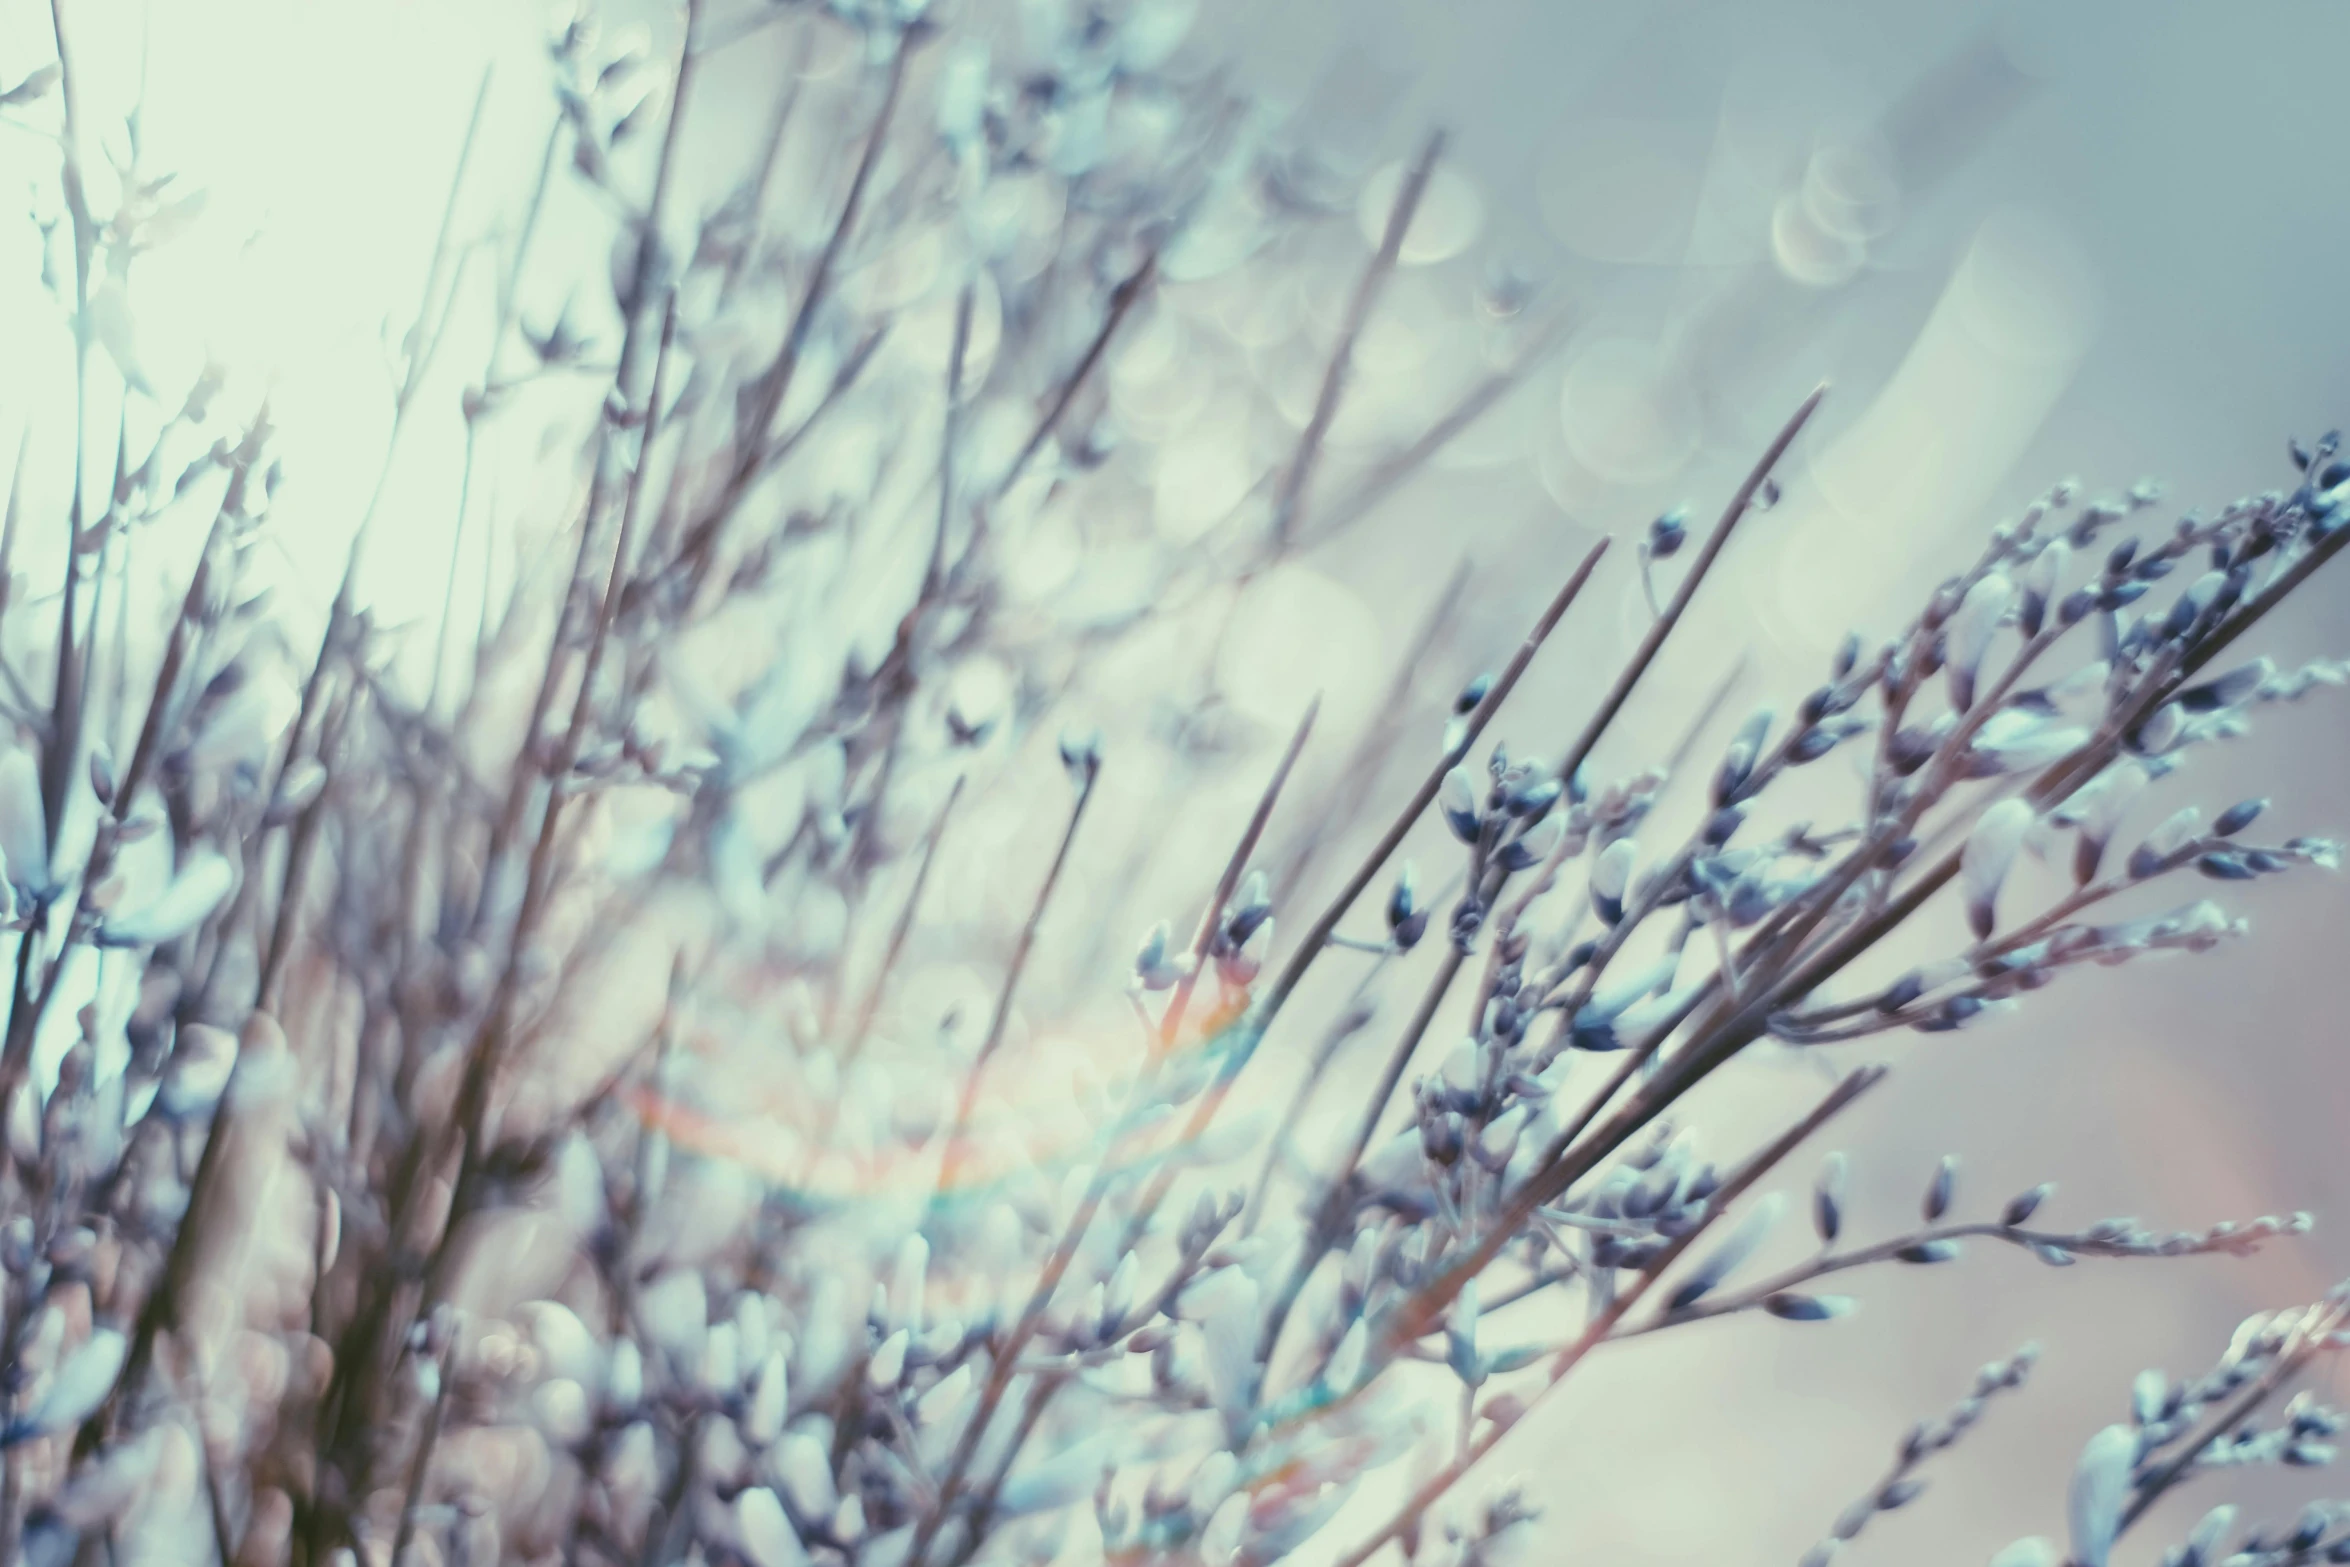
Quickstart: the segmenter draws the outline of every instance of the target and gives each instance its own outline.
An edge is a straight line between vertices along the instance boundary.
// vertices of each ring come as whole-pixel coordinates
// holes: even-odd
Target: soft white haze
[[[1213,647],[1200,685],[1270,735],[1323,702],[1304,777],[1321,789],[1378,709],[1408,630],[1464,556],[1486,571],[1455,662],[1506,652],[1529,603],[1603,530],[1620,540],[1607,592],[1577,608],[1522,689],[1511,719],[1543,745],[1651,619],[1625,564],[1650,517],[1686,501],[1699,528],[1791,407],[1822,379],[1836,388],[1785,468],[1788,503],[1755,518],[1598,758],[1601,771],[1661,753],[1741,656],[1746,687],[1799,692],[1847,630],[1888,634],[2001,517],[2068,472],[2102,495],[2150,475],[2196,506],[2286,481],[2284,439],[2350,421],[2350,211],[2337,196],[2350,4],[1889,6],[1881,0],[1202,0],[1198,33],[1367,185],[1308,292],[1228,300],[1183,278],[1130,322],[1100,376],[1111,422],[1158,445],[1154,469],[1121,495],[1153,534],[1098,549],[1062,511],[1041,518],[1003,568],[1009,598],[1108,626],[1142,618],[1156,562],[1231,523],[1309,419],[1346,293],[1319,280],[1354,275],[1428,126],[1452,133],[1327,444],[1335,473],[1379,450],[1501,354],[1472,293],[1477,276],[1541,278],[1568,322],[1555,357],[1343,541],[1252,574],[1230,604],[1181,603],[1070,674],[1070,699],[1141,731],[1158,719],[1120,701]],[[1609,1352],[1509,1450],[1558,1489],[1555,1539],[1623,1562],[1738,1561],[1757,1537],[1791,1557],[1871,1473],[1901,1425],[1956,1393],[1971,1365],[2038,1333],[2056,1352],[2028,1413],[2004,1407],[1878,1559],[1930,1561],[1937,1529],[1964,1530],[1960,1561],[2061,1514],[2060,1474],[2143,1360],[2185,1365],[2256,1302],[2303,1298],[2350,1255],[2339,1131],[2350,1108],[2331,973],[2350,908],[2338,879],[2260,893],[2260,943],[2126,989],[2084,982],[2000,1033],[1920,1047],[1855,1152],[1884,1166],[1964,1148],[1988,1190],[2062,1175],[2088,1211],[2163,1210],[2165,1223],[2333,1204],[2325,1249],[2190,1267],[2171,1294],[2088,1268],[2042,1275],[2004,1256],[1893,1283],[1833,1341],[1692,1330],[1666,1378],[1644,1344]],[[437,634],[460,636],[578,509],[584,411],[565,383],[516,402],[465,474],[460,392],[485,377],[494,283],[554,123],[541,6],[526,0],[67,0],[92,177],[129,158],[123,120],[138,106],[141,177],[172,171],[187,223],[94,306],[104,418],[120,374],[144,379],[128,444],[138,451],[211,362],[240,408],[267,399],[284,468],[256,569],[295,635],[315,637],[362,516],[376,517],[357,597],[381,626],[408,626],[397,674],[420,692]],[[1256,795],[1256,772],[1208,784],[1111,765],[1088,831],[1102,843],[1084,930],[1046,932],[1043,978],[1115,971],[1135,930],[1197,902],[1198,864]],[[62,518],[75,436],[69,275],[43,288],[37,229],[0,223],[0,459],[21,430],[27,517]],[[991,936],[1017,929],[1053,821],[1014,780],[945,843],[931,913]],[[764,36],[714,58],[684,141],[679,234],[734,180],[785,64]],[[2343,829],[2350,731],[2338,705],[2218,759],[2198,787],[2269,786],[2310,831]],[[558,161],[520,314],[541,330],[570,299],[592,329],[610,322],[609,218]],[[876,376],[941,361],[956,291],[932,243],[858,262],[843,294],[903,322]],[[395,370],[477,101],[481,128],[454,210],[454,300],[431,376],[393,448]],[[858,540],[873,603],[797,605],[879,661],[907,574],[895,513]],[[2279,662],[2350,651],[2350,596],[2330,582],[2268,624]],[[0,186],[57,221],[56,148],[0,107]],[[3,0],[0,87],[52,57],[48,6]],[[188,539],[132,555],[133,591],[159,606],[187,580]],[[973,714],[1011,706],[1010,670],[975,658],[958,675]],[[993,957],[941,978],[970,1027],[993,996]],[[49,592],[67,541],[55,527],[21,539],[16,567]],[[787,161],[779,179],[821,217],[837,183]],[[620,4],[657,54],[677,44],[666,8]],[[74,1027],[66,1008],[44,1020],[39,1071],[51,1080]],[[798,715],[804,729],[844,661],[827,642]],[[983,291],[969,354],[983,366],[1003,325]],[[874,417],[851,463],[917,438]],[[89,486],[108,483],[112,430],[85,439]]]

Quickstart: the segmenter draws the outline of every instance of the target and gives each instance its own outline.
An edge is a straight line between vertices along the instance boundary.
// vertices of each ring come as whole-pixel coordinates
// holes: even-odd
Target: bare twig
[[[942,1198],[956,1189],[966,1157],[969,1132],[984,1075],[1004,1037],[1020,984],[1040,927],[1058,885],[1099,776],[1098,762],[1084,768],[1070,815],[1047,873],[1015,942],[986,1031],[968,1069],[948,1132],[938,1191]]]
[[[1356,342],[1371,316],[1384,283],[1395,267],[1404,241],[1444,146],[1443,134],[1431,134],[1401,182],[1380,243],[1358,283],[1326,367],[1313,410],[1273,501],[1271,531],[1276,549],[1287,546],[1323,443],[1336,416],[1349,374]]]
[[[854,1060],[861,1052],[899,958],[916,919],[934,861],[949,818],[962,793],[966,779],[958,775],[925,838],[915,876],[882,957],[840,1052],[844,1064]]]
[[[1826,1123],[1886,1075],[1882,1067],[1864,1067],[1846,1076],[1815,1108],[1732,1176],[1708,1202],[1703,1222],[1671,1242],[1659,1258],[1594,1319],[1582,1335],[1562,1348],[1551,1360],[1538,1398],[1559,1386],[1579,1363],[1604,1341],[1663,1275],[1743,1194]],[[1339,1559],[1336,1567],[1360,1567],[1413,1523],[1500,1442],[1515,1423],[1495,1421],[1458,1458],[1416,1489],[1385,1525]],[[1389,1345],[1407,1344],[1430,1319],[1423,1294],[1397,1313],[1384,1338]]]
[[[1595,543],[1538,619],[1477,706],[1466,717],[1457,746],[1431,769],[1397,816],[1308,931],[1275,982],[1256,1007],[1251,1025],[1261,1036],[1327,943],[1337,926],[1426,811],[1454,763],[1473,746],[1555,626],[1580,593],[1610,541],[1606,537]]]

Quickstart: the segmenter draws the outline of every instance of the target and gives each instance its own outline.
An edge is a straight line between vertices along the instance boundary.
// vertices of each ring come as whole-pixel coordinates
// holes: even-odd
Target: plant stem
[[[1733,496],[1662,613],[1655,618],[1580,735],[1563,754],[1555,770],[1560,779],[1571,779],[1597,746],[1675,628],[1740,521],[1748,514],[1771,474],[1824,398],[1827,388],[1824,383],[1812,391],[1783,424]]]
[[[1548,605],[1483,698],[1465,719],[1459,743],[1431,769],[1390,825],[1308,931],[1247,1024],[1261,1038],[1353,904],[1381,870],[1435,798],[1446,774],[1473,746],[1568,608],[1576,600],[1611,541],[1604,537],[1595,543]]]
[[[934,1208],[958,1187],[966,1160],[966,1147],[984,1074],[1005,1035],[1020,982],[1099,777],[1099,764],[1087,767],[1050,866],[1015,943],[986,1031],[965,1078],[947,1135]]]
[[[1326,365],[1313,410],[1274,498],[1270,531],[1276,553],[1287,548],[1318,457],[1341,402],[1358,337],[1368,323],[1385,282],[1397,265],[1401,248],[1446,140],[1441,132],[1430,135],[1400,185],[1379,246],[1359,280]]]
[[[1742,1195],[1826,1123],[1884,1077],[1887,1069],[1872,1066],[1858,1069],[1841,1080],[1817,1106],[1737,1172],[1710,1199],[1702,1222],[1671,1242],[1656,1262],[1551,1360],[1545,1384],[1532,1396],[1536,1401],[1557,1387],[1592,1350],[1608,1340],[1617,1324],[1652,1289],[1666,1270]],[[1414,1491],[1388,1522],[1359,1546],[1339,1557],[1335,1567],[1359,1567],[1405,1530],[1499,1443],[1516,1422],[1494,1422],[1462,1455]],[[1411,1340],[1391,1330],[1385,1339],[1392,1351]],[[1406,1321],[1419,1319],[1422,1313],[1411,1308],[1397,1314]]]
[[[903,949],[916,920],[927,883],[950,816],[966,785],[966,776],[958,775],[928,832],[913,881],[875,973],[839,1054],[844,1068],[861,1053]]]

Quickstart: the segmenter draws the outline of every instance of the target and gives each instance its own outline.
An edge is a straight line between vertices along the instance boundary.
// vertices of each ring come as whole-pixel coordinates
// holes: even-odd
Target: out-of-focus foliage
[[[917,5],[790,3],[723,17],[698,0],[650,43],[567,18],[550,43],[554,112],[541,176],[484,236],[448,220],[394,361],[392,461],[458,313],[487,300],[494,326],[462,399],[466,492],[445,575],[453,605],[472,533],[519,546],[480,591],[479,625],[378,626],[368,573],[410,546],[395,505],[369,509],[319,639],[257,588],[278,475],[268,406],[215,375],[165,397],[137,358],[135,258],[191,214],[78,103],[69,48],[0,96],[62,152],[49,274],[76,347],[76,484],[62,517],[12,503],[0,552],[0,823],[14,979],[0,1064],[6,1131],[4,1560],[835,1562],[881,1567],[1066,1560],[1495,1562],[1540,1537],[1534,1507],[1475,1469],[1532,1404],[1605,1344],[1737,1313],[1746,1332],[1808,1332],[1852,1309],[1831,1274],[1955,1262],[1969,1241],[2017,1247],[2052,1265],[2251,1250],[2303,1217],[2176,1231],[2045,1219],[2046,1187],[1970,1217],[1952,1159],[1932,1170],[1915,1230],[1848,1236],[1845,1161],[1831,1155],[1808,1199],[1817,1245],[1773,1262],[1783,1163],[1886,1074],[1860,1041],[1983,1026],[2065,972],[2206,950],[2244,932],[2232,887],[2339,858],[2262,799],[2198,811],[2175,773],[2346,667],[2275,668],[2246,638],[2350,538],[2350,472],[2329,435],[2270,494],[2171,519],[2151,489],[2091,502],[2060,486],[2004,525],[1887,641],[1847,638],[1810,692],[1613,778],[1593,758],[1820,403],[1802,401],[1710,524],[1666,513],[1628,548],[1513,564],[1533,626],[1497,670],[1465,668],[1467,586],[1430,583],[1425,626],[1384,640],[1387,695],[1342,723],[1237,689],[1313,642],[1312,604],[1269,639],[1253,590],[1348,530],[1514,389],[1559,335],[1539,291],[1510,279],[1454,301],[1480,365],[1457,380],[1398,372],[1375,351],[1392,281],[1465,245],[1437,140],[1361,192],[1185,52],[1186,5],[1024,6],[1018,52]],[[2140,1382],[2132,1421],[2092,1440],[2075,1481],[2070,1561],[2093,1567],[2160,1494],[2225,1463],[2322,1463],[2337,1417],[2306,1399],[2245,1422],[2344,1329],[2334,1301],[2253,1323],[2206,1379]],[[1219,846],[1132,954],[1102,925],[1130,877],[1089,859],[1088,813],[1127,769],[1156,773],[1166,814],[1211,815]],[[678,150],[714,57],[780,34],[794,63],[724,200],[681,199]],[[1603,593],[1642,612],[1627,661],[1591,675],[1569,734],[1503,707],[1560,620]],[[1824,1097],[1756,1148],[1684,1123],[1692,1089],[1774,1055],[1827,1062]],[[554,308],[534,285],[541,211],[571,193],[609,214],[607,292]],[[2031,1360],[1999,1362],[1835,1525],[1822,1557],[1895,1507]],[[555,426],[573,483],[505,515],[471,480],[489,453]],[[2245,1559],[2315,1561],[2340,1521],[2314,1512]],[[1304,1068],[1277,1115],[1246,1074],[1273,1053]],[[67,541],[55,581],[10,564],[35,529]]]

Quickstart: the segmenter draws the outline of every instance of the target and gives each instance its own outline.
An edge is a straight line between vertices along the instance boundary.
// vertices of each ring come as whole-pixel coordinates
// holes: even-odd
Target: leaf
[[[47,95],[61,78],[61,64],[54,61],[38,68],[4,92],[0,92],[0,106],[12,106],[35,101]]]
[[[2010,798],[1992,805],[1980,816],[1968,838],[1961,854],[1961,880],[1970,926],[1978,939],[1988,939],[1995,925],[1996,897],[2035,818],[2031,806],[2022,799]]]
[[[791,1524],[775,1492],[761,1485],[744,1489],[735,1500],[736,1530],[744,1552],[756,1567],[797,1567],[809,1560],[801,1540]]]
[[[2111,1425],[2098,1432],[2088,1441],[2076,1466],[2070,1490],[2068,1511],[2072,1560],[2076,1567],[2106,1567],[2131,1488],[2132,1474],[2139,1451],[2139,1435],[2126,1425]]]
[[[1945,633],[1945,669],[1953,708],[1963,712],[1973,705],[1977,672],[2014,594],[2013,585],[2005,575],[1992,571],[1974,583],[1952,615]]]
[[[98,936],[101,946],[136,947],[163,945],[194,929],[221,903],[235,883],[235,866],[218,852],[201,848],[191,855],[161,894],[149,904],[120,919],[108,921]]]

